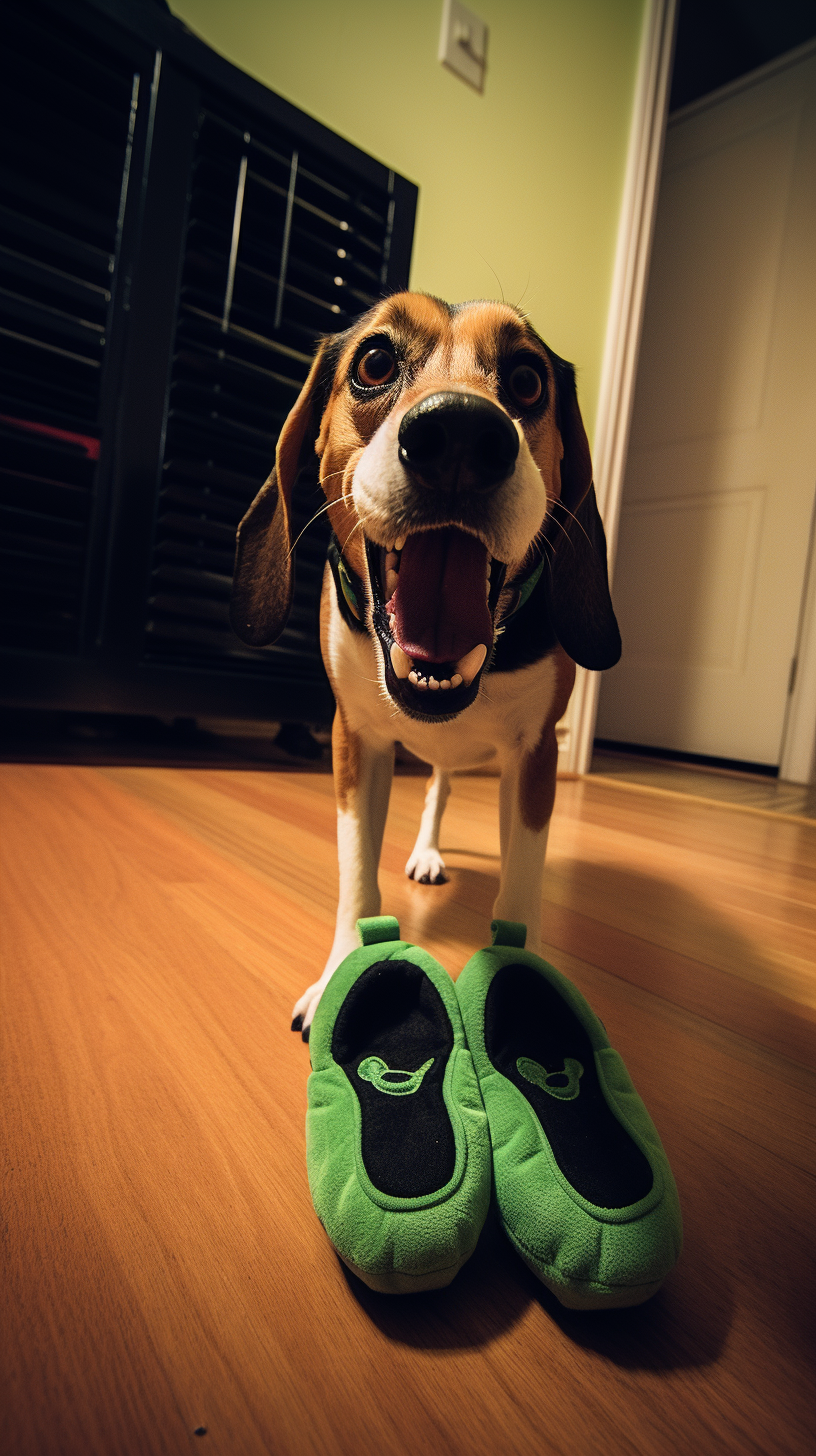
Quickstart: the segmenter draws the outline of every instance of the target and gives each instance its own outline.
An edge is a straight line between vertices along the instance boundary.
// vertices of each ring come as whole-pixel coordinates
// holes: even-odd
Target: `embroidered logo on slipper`
[[[576,1059],[565,1056],[563,1071],[548,1072],[537,1061],[524,1057],[518,1057],[516,1064],[519,1072],[525,1079],[557,1099],[566,1101],[576,1099],[580,1091],[579,1081],[584,1071],[582,1064]]]
[[[414,1093],[418,1091],[425,1075],[434,1063],[432,1057],[413,1073],[389,1068],[381,1058],[372,1055],[364,1059],[357,1068],[358,1074],[361,1078],[369,1082],[380,1092],[400,1096]]]

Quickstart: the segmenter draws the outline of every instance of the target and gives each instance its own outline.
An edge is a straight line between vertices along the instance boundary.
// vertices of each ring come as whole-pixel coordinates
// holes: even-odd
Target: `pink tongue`
[[[487,549],[475,536],[450,527],[415,534],[408,537],[401,554],[398,585],[393,595],[391,609],[396,614],[395,639],[410,657],[432,663],[455,662],[481,642],[489,648],[493,639],[492,621],[486,602]]]

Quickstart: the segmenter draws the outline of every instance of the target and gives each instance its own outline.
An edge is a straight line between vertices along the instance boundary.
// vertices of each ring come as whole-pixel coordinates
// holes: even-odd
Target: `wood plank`
[[[809,1032],[809,986],[787,981],[773,939],[796,949],[809,932],[806,872],[814,846],[797,824],[769,834],[722,809],[629,810],[636,795],[583,782],[559,785],[545,921],[548,954],[589,996],[619,1046],[664,1138],[680,1187],[686,1230],[685,1255],[658,1297],[639,1310],[586,1316],[562,1311],[517,1259],[491,1220],[474,1257],[447,1291],[402,1300],[373,1295],[341,1267],[311,1209],[303,1159],[307,1048],[288,1031],[288,1011],[330,942],[336,878],[331,782],[318,775],[19,766],[0,768],[3,813],[2,1137],[6,1218],[2,1380],[5,1441],[14,1456],[144,1456],[194,1447],[236,1456],[382,1453],[662,1456],[666,1453],[803,1456],[813,1450],[813,1195],[816,1184],[816,1075],[775,1048],[759,1012],[784,1000],[793,1040]],[[452,881],[439,889],[409,883],[402,872],[421,808],[422,780],[396,779],[381,875],[387,908],[455,973],[486,936],[498,870],[495,780],[457,781],[445,825]],[[654,896],[655,881],[670,885],[673,832],[679,847],[677,895]],[[696,942],[674,920],[696,898]],[[750,976],[741,975],[733,937],[753,947]],[[751,908],[751,876],[764,886],[761,912]]]

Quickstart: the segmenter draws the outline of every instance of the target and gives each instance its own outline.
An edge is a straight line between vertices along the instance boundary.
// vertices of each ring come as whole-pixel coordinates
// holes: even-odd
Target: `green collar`
[[[332,533],[329,541],[328,558],[332,572],[339,609],[346,624],[354,631],[363,634],[366,630],[363,620],[365,607],[364,585],[343,559],[336,539]]]
[[[541,577],[546,562],[543,556],[520,586],[516,588],[516,599],[511,609],[501,620],[497,625],[499,629],[503,630],[525,605],[535,589]]]
[[[525,605],[539,581],[545,564],[543,555],[541,559],[520,588],[518,600],[512,611],[509,615],[513,616]]]
[[[361,620],[361,613],[357,593],[354,588],[349,571],[343,558],[339,555],[337,566],[339,580],[342,593],[347,605],[357,620]]]

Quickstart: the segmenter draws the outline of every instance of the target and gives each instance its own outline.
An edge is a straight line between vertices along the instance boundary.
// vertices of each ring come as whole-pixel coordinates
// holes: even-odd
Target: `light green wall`
[[[411,285],[455,302],[475,297],[504,297],[523,306],[546,341],[577,365],[583,413],[591,435],[595,415],[644,0],[474,0],[473,7],[489,27],[487,79],[481,96],[436,61],[442,0],[171,0],[173,11],[216,50],[292,102],[420,186]]]

